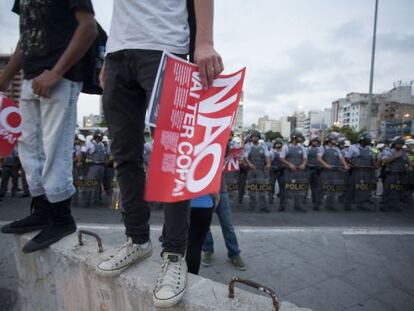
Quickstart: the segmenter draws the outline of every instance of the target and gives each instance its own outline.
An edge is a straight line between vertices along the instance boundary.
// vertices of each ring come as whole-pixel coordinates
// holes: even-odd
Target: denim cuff
[[[47,191],[45,193],[49,201],[49,202],[54,203],[66,200],[70,198],[74,195],[76,191],[75,187],[71,184],[67,189],[61,192],[55,193],[51,193]]]

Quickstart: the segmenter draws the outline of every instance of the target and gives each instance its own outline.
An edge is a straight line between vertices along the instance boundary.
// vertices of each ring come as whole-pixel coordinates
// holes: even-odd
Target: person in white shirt
[[[147,0],[118,0],[114,2],[112,22],[107,45],[107,53],[103,69],[100,76],[103,89],[103,106],[109,132],[112,139],[111,152],[115,161],[122,202],[125,213],[124,221],[128,243],[111,258],[99,264],[97,268],[99,274],[111,276],[116,275],[138,261],[150,256],[152,252],[149,225],[150,210],[144,198],[144,192],[146,177],[143,163],[144,133],[144,120],[163,50],[185,58],[189,54],[199,68],[201,83],[206,88],[212,85],[213,79],[224,70],[220,55],[214,50],[213,26],[214,0],[165,0],[161,1]],[[189,201],[184,201],[172,204],[165,204],[162,261],[160,272],[153,294],[153,300],[156,307],[170,307],[176,304],[182,299],[186,287],[187,271],[184,255],[187,247]],[[195,38],[194,45],[190,44],[191,38]]]

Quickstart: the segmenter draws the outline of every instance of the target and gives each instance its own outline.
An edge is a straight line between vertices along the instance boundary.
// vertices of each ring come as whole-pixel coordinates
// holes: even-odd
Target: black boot
[[[76,225],[74,220],[71,214],[70,205],[71,199],[69,199],[60,202],[52,203],[52,221],[47,228],[44,229],[31,240],[24,245],[23,250],[24,253],[29,253],[46,248],[55,243],[64,237],[76,231]]]
[[[15,221],[6,225],[1,228],[1,232],[4,233],[22,234],[27,233],[34,231],[41,230],[47,227],[51,220],[51,204],[44,195],[32,198],[30,215],[20,220]]]

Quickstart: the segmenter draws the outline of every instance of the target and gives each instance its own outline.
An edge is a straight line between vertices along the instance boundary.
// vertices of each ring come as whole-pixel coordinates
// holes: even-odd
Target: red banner
[[[159,74],[155,85],[150,106],[149,123],[153,125],[155,119],[157,127],[155,131],[154,146],[149,165],[145,197],[147,201],[168,202],[175,202],[189,199],[211,193],[219,193],[225,151],[231,129],[235,119],[244,79],[245,68],[231,75],[221,75],[216,78],[209,89],[203,89],[200,82],[198,67],[174,56],[165,53],[160,65]]]
[[[232,172],[239,171],[240,169],[240,160],[238,160],[242,157],[244,150],[244,148],[240,147],[238,148],[231,148],[228,154],[225,159],[225,167],[224,171],[227,172]]]
[[[17,141],[21,134],[21,129],[20,129],[22,121],[18,105],[8,98],[4,96],[4,94],[0,92],[0,156],[4,157],[8,157],[16,144],[17,144]]]

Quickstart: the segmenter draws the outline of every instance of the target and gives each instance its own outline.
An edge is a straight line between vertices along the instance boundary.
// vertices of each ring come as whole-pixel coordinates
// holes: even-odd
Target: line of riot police
[[[102,190],[109,196],[112,190],[114,175],[114,163],[110,153],[110,142],[107,136],[104,136],[100,131],[96,131],[94,134],[86,137],[81,134],[76,134],[73,152],[73,173],[75,186],[78,190],[75,197],[75,203],[79,203],[84,206],[97,205],[102,205]],[[80,200],[81,202],[76,202]]]
[[[251,130],[242,147],[240,137],[233,138],[230,142],[231,148],[243,148],[244,152],[239,158],[240,168],[239,172],[229,172],[225,174],[229,192],[238,192],[239,204],[242,204],[246,191],[249,197],[248,210],[252,212],[256,210],[267,213],[278,198],[278,211],[284,212],[292,201],[293,211],[306,212],[310,195],[312,209],[316,211],[324,210],[335,211],[341,208],[347,211],[356,210],[367,211],[398,211],[405,205],[409,206],[412,201],[414,178],[413,160],[414,150],[414,139],[406,140],[398,136],[391,141],[372,146],[372,136],[368,133],[359,134],[357,143],[353,144],[336,133],[330,133],[322,141],[317,137],[313,137],[307,145],[301,132],[295,131],[291,134],[289,142],[285,143],[279,138],[270,143],[262,141],[260,132]]]

